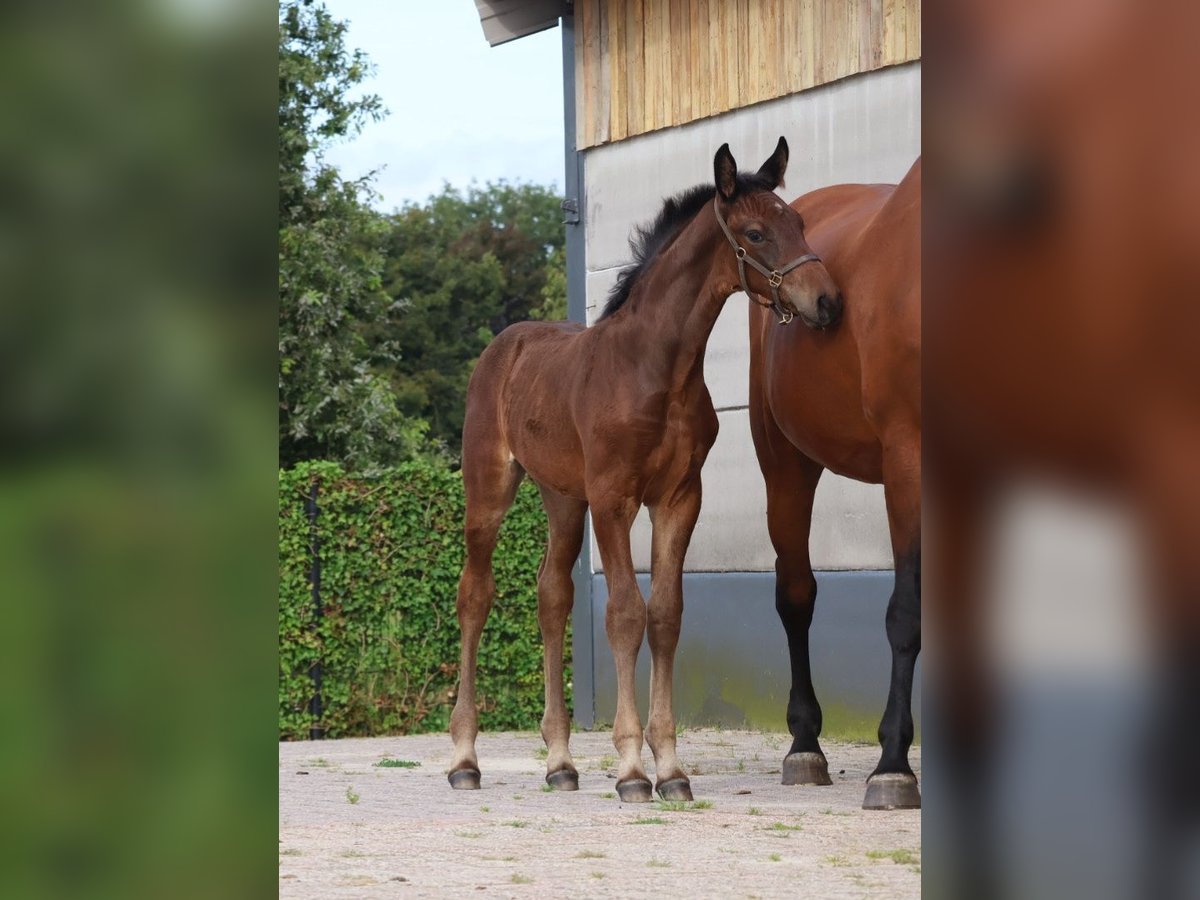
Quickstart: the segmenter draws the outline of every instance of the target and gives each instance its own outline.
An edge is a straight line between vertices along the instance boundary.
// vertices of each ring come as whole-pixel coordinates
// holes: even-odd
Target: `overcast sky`
[[[349,22],[348,47],[365,50],[376,67],[375,75],[363,85],[366,92],[378,94],[391,114],[350,142],[334,145],[326,156],[349,178],[381,167],[374,186],[383,195],[377,206],[387,212],[407,201],[422,201],[447,182],[456,187],[504,179],[556,186],[561,191],[564,167],[561,30],[556,28],[493,48],[486,44],[473,0],[325,0],[333,17]]]

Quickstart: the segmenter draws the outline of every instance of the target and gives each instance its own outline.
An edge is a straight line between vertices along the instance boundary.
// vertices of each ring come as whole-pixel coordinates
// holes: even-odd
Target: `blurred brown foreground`
[[[1119,0],[931,0],[924,5],[924,151],[926,167],[923,339],[926,520],[926,890],[929,896],[1100,897],[1196,896],[1200,888],[1200,770],[1200,237],[1200,4]]]

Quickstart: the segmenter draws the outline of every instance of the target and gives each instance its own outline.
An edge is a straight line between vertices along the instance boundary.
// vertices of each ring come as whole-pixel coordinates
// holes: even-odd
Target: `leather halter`
[[[795,314],[782,306],[778,289],[782,283],[783,277],[791,271],[806,263],[821,260],[818,255],[810,252],[794,259],[781,268],[770,270],[747,254],[746,249],[740,245],[719,211],[719,194],[714,199],[714,210],[717,221],[735,252],[738,264],[739,279],[742,289],[753,302],[762,307],[772,309],[779,318],[778,325],[786,325],[792,321]],[[745,264],[748,264],[766,278],[771,288],[773,300],[770,304],[760,301],[748,286],[745,274]]]

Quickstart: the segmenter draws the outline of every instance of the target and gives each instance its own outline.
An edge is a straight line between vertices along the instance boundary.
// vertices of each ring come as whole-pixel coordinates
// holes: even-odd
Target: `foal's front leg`
[[[613,732],[613,743],[619,755],[617,790],[623,802],[649,802],[652,798],[651,786],[641,760],[643,733],[636,702],[635,685],[636,660],[645,632],[647,616],[645,604],[637,582],[630,549],[630,530],[638,505],[630,499],[623,498],[615,502],[599,503],[592,501],[593,525],[603,562],[609,593],[606,615],[606,628],[614,659],[617,681],[617,701]]]
[[[701,491],[698,478],[695,484],[673,498],[673,502],[662,504],[653,510],[652,583],[648,614],[648,636],[652,656],[649,718],[646,736],[656,761],[656,789],[664,800],[693,800],[690,783],[676,756],[676,737],[673,710],[673,673],[674,657],[680,631],[683,606],[682,578],[684,559],[700,510]]]

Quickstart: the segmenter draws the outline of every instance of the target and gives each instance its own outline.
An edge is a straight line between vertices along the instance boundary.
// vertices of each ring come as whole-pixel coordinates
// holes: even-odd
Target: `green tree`
[[[394,302],[388,319],[372,337],[391,354],[391,382],[402,412],[428,421],[433,436],[455,452],[460,445],[467,384],[476,359],[494,335],[510,324],[528,319],[565,319],[564,233],[559,195],[544,186],[499,182],[460,191],[448,186],[421,205],[408,204],[392,216],[383,286]]]
[[[309,0],[283,0],[279,22],[279,278],[280,300],[279,359],[279,440],[282,466],[313,458],[339,459],[351,468],[371,468],[410,457],[420,445],[425,425],[399,411],[391,385],[377,368],[394,362],[391,343],[370,344],[371,324],[388,318],[392,302],[382,288],[383,246],[389,232],[387,220],[369,207],[371,177],[348,181],[322,157],[329,142],[356,135],[368,121],[376,121],[385,113],[376,95],[349,96],[371,70],[365,54],[345,47],[346,23],[335,20],[323,5]]]

